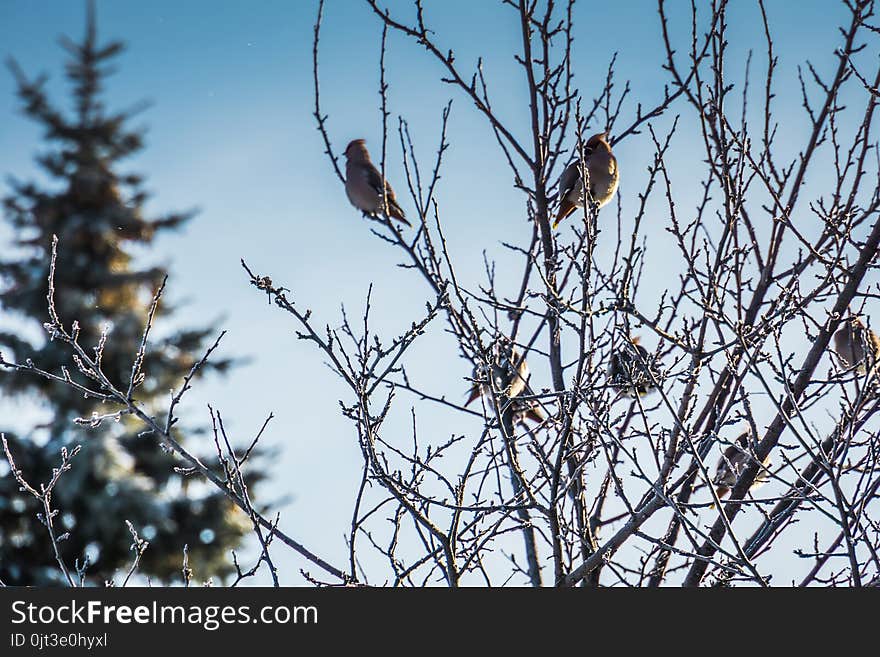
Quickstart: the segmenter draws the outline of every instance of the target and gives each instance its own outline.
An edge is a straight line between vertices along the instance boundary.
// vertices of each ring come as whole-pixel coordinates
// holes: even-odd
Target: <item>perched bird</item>
[[[631,397],[642,396],[656,389],[656,383],[661,379],[662,375],[657,366],[656,360],[645,348],[638,344],[639,337],[632,337],[627,345],[612,353],[608,369],[608,379],[611,386],[616,389]]]
[[[490,399],[495,395],[511,399],[516,397],[524,391],[530,374],[528,365],[525,359],[521,357],[510,340],[504,337],[499,337],[490,345],[491,360],[488,364],[480,363],[474,367],[473,378],[475,382],[466,401],[465,406],[470,404],[482,395]]]
[[[857,367],[857,371],[861,374],[865,374],[868,368],[873,368],[880,355],[880,338],[871,330],[866,327],[858,317],[853,317],[843,325],[834,335],[834,350],[846,368]]]
[[[389,183],[382,176],[371,160],[363,139],[357,139],[350,142],[345,151],[346,161],[346,174],[345,189],[349,200],[356,208],[373,217],[384,215],[395,218],[408,226],[411,225],[397,201],[393,190]]]
[[[752,432],[748,428],[736,439],[735,443],[727,447],[724,451],[718,462],[712,483],[716,486],[716,494],[720,500],[725,497],[736,484],[739,478],[749,464],[753,459],[749,452],[749,440]],[[754,490],[767,481],[769,477],[767,470],[771,464],[768,456],[764,461],[749,490]],[[713,502],[711,509],[715,506]]]
[[[619,172],[616,159],[612,152],[607,132],[594,135],[585,143],[583,167],[589,180],[589,194],[585,197],[599,209],[607,204],[615,194],[619,183]],[[553,228],[557,227],[562,220],[584,204],[584,186],[581,160],[577,159],[564,170],[559,179],[558,185],[560,204]]]

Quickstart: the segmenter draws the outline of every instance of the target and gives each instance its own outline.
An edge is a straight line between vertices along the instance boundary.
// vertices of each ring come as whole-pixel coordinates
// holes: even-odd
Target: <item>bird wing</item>
[[[559,209],[557,213],[556,218],[552,225],[552,229],[556,229],[562,220],[571,214],[578,206],[578,202],[572,202],[568,197],[572,192],[580,179],[579,162],[577,160],[569,164],[560,176],[558,183],[557,197],[559,200]]]
[[[387,213],[391,216],[411,226],[410,222],[406,220],[406,216],[404,211],[398,203],[394,192],[388,181],[383,179],[376,167],[371,164],[365,168],[365,179],[366,183],[376,194],[380,198],[385,197],[388,206]]]
[[[834,335],[834,350],[846,369],[856,364],[856,359],[853,346],[853,338],[851,326],[848,324],[840,328]]]
[[[393,192],[385,180],[384,182],[380,173],[374,166],[370,165],[370,166],[365,167],[365,177],[367,185],[379,195],[383,195],[383,181],[385,193],[390,197],[393,197]]]
[[[713,479],[713,484],[731,487],[735,484],[738,474],[739,465],[738,461],[742,459],[742,453],[734,446],[732,445],[727,447],[717,463],[715,475]]]
[[[571,192],[579,177],[579,161],[576,160],[567,166],[560,176],[558,183],[558,198],[563,199]]]

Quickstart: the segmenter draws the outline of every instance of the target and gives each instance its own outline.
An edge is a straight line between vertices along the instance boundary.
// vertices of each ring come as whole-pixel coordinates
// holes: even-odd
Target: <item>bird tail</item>
[[[464,404],[465,408],[466,407],[477,399],[480,395],[480,389],[478,384],[476,384],[470,389],[469,396]]]
[[[540,423],[544,421],[545,417],[544,413],[540,409],[536,407],[532,407],[525,413],[525,418],[533,421],[537,423]]]
[[[556,218],[552,226],[553,229],[556,229],[562,220],[566,218],[569,215],[575,210],[576,206],[567,200],[563,200]]]
[[[389,198],[389,215],[394,218],[400,221],[406,225],[412,228],[412,224],[406,219],[403,209],[399,206],[395,200]]]

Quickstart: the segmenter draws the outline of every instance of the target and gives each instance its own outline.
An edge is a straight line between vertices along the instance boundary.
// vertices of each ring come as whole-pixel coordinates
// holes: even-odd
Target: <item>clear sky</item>
[[[372,281],[375,326],[389,336],[405,330],[431,297],[422,280],[397,270],[398,254],[374,237],[348,201],[327,160],[314,122],[311,69],[312,31],[317,1],[274,0],[247,3],[229,0],[97,0],[99,35],[128,43],[108,84],[106,100],[116,110],[147,98],[155,104],[135,120],[149,126],[145,149],[128,166],[146,175],[153,213],[197,207],[202,211],[183,231],[161,239],[149,256],[171,267],[170,296],[182,307],[176,319],[183,325],[221,316],[229,334],[223,352],[252,358],[228,378],[202,382],[188,396],[187,421],[207,420],[206,402],[217,406],[244,443],[271,410],[276,416],[265,441],[281,451],[272,465],[273,481],[263,489],[262,500],[286,497],[281,524],[288,533],[334,563],[345,564],[345,535],[359,475],[360,453],[350,423],[339,416],[337,401],[346,391],[312,347],[295,339],[293,322],[248,285],[238,259],[293,291],[292,296],[319,321],[339,325],[341,302],[357,314]],[[400,114],[409,120],[420,156],[430,159],[437,144],[441,107],[454,97],[449,137],[452,144],[438,195],[460,276],[481,279],[483,249],[504,266],[506,256],[500,241],[526,241],[531,231],[492,134],[461,94],[439,82],[441,71],[423,50],[391,34],[388,58],[392,126]],[[359,0],[327,0],[321,56],[323,104],[336,150],[358,136],[379,149],[378,68],[380,25]],[[618,2],[578,2],[575,53],[576,82],[587,98],[602,81],[612,52],[618,51],[618,82],[630,81],[635,99],[650,107],[661,95],[667,76],[661,68],[662,46],[655,0],[627,0]],[[511,11],[490,0],[426,1],[428,17],[443,44],[454,49],[459,62],[471,64],[482,53],[497,110],[526,135],[526,89],[512,57],[518,47],[518,26]],[[85,3],[69,0],[0,0],[0,55],[13,55],[27,73],[49,72],[54,99],[66,99],[58,35],[82,36]],[[840,9],[830,0],[767,1],[780,55],[778,108],[796,131],[800,117],[795,66],[813,57],[820,71],[830,71]],[[38,175],[31,159],[41,145],[39,128],[20,116],[11,75],[0,69],[0,173],[25,178]],[[435,357],[437,347],[455,353],[443,331],[437,329],[413,353],[412,370],[423,378],[435,375],[439,391],[464,396],[470,369],[465,361]],[[617,154],[625,174],[619,194],[625,211],[633,212],[652,153],[647,135],[623,141]],[[729,16],[732,54],[742,72],[748,48],[756,48],[755,67],[761,68],[762,36],[754,4],[742,2]],[[284,584],[297,584],[303,562],[287,549],[277,549],[277,562]],[[686,124],[679,134],[674,166],[685,168],[698,136]],[[393,138],[387,176],[404,196],[398,144]],[[689,3],[672,1],[670,18],[685,32],[689,26]],[[662,262],[657,262],[659,276],[642,290],[648,294],[664,289]],[[408,18],[413,14],[410,2],[391,2],[393,9]],[[647,227],[648,240],[666,240],[660,225]],[[425,427],[440,419],[428,408],[419,411]],[[682,207],[693,207],[693,192],[682,190]],[[9,228],[1,225],[0,248],[9,240]],[[630,103],[621,122],[628,125],[635,111]],[[455,428],[437,425],[437,434],[448,435]],[[9,189],[0,179],[0,195]]]

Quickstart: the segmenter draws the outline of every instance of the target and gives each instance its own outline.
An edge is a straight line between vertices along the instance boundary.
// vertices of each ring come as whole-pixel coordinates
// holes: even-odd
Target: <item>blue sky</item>
[[[293,536],[335,563],[346,563],[343,539],[359,475],[360,452],[349,422],[338,415],[336,402],[345,390],[314,349],[295,339],[292,322],[248,285],[238,259],[294,291],[292,296],[318,320],[338,325],[341,302],[357,314],[372,281],[375,327],[389,337],[406,329],[430,296],[419,278],[400,274],[397,254],[373,236],[348,202],[327,160],[312,116],[311,39],[317,2],[276,0],[248,3],[212,0],[97,0],[99,35],[128,43],[107,88],[108,106],[118,109],[148,98],[155,104],[134,121],[149,126],[145,150],[127,164],[147,176],[153,213],[197,207],[201,213],[181,232],[161,239],[144,261],[157,260],[171,267],[170,296],[182,307],[176,318],[182,325],[224,315],[225,353],[252,359],[227,379],[202,382],[187,398],[187,421],[207,420],[206,402],[214,404],[244,443],[271,410],[277,416],[265,440],[281,450],[263,498],[292,497],[283,509],[282,526]],[[402,114],[410,123],[419,154],[429,162],[437,144],[441,107],[453,97],[446,170],[438,194],[460,276],[481,279],[483,250],[507,267],[500,241],[525,241],[530,233],[520,194],[511,188],[511,176],[484,121],[459,93],[439,82],[441,70],[421,49],[391,34],[388,57],[392,127]],[[380,26],[362,1],[327,0],[321,53],[322,99],[336,151],[360,136],[378,153],[381,126],[377,94]],[[629,79],[635,99],[650,107],[663,94],[662,45],[654,0],[577,4],[575,58],[578,85],[587,98],[603,79],[611,53],[618,51],[618,85]],[[525,86],[511,55],[517,51],[518,26],[511,11],[490,0],[426,2],[428,21],[464,66],[482,54],[498,112],[526,135]],[[58,35],[80,38],[84,26],[84,3],[65,0],[0,0],[0,55],[13,55],[27,73],[49,72],[54,99],[66,99]],[[824,0],[792,2],[769,0],[768,9],[780,56],[778,106],[792,132],[802,125],[795,67],[812,56],[821,72],[836,64],[828,53],[836,41],[839,8]],[[0,70],[0,172],[26,178],[39,175],[31,160],[41,146],[39,128],[19,115],[11,74]],[[417,376],[437,378],[437,389],[464,396],[470,366],[453,358],[436,359],[438,347],[454,354],[449,338],[439,329],[415,349],[411,365]],[[616,152],[625,174],[619,194],[625,211],[633,212],[651,154],[647,134],[624,141]],[[737,3],[729,34],[736,73],[741,74],[748,48],[755,48],[755,69],[762,70],[762,33],[754,3]],[[687,168],[698,138],[686,121],[678,134],[672,167]],[[276,551],[283,584],[300,583],[301,560],[286,549]],[[389,178],[402,196],[405,189],[396,137],[390,140]],[[420,420],[441,435],[455,431],[432,408],[420,408]],[[689,28],[689,3],[672,1],[671,16],[683,35]],[[664,288],[662,274],[646,284],[644,294],[658,293]],[[681,189],[681,207],[694,207],[696,190]],[[648,226],[648,238],[663,244],[663,226]],[[392,2],[393,11],[410,18],[411,3]],[[621,122],[628,125],[635,109],[630,103]],[[1,225],[0,245],[9,240],[9,228]]]

